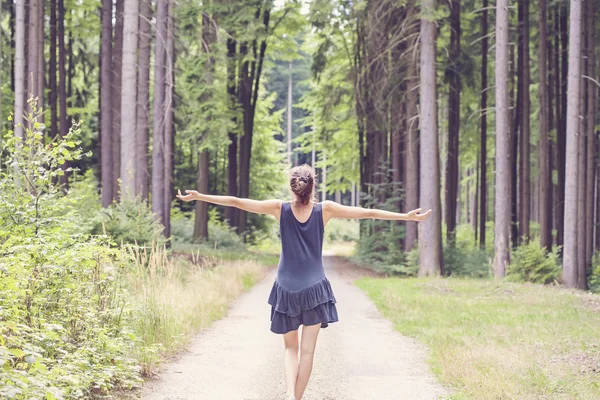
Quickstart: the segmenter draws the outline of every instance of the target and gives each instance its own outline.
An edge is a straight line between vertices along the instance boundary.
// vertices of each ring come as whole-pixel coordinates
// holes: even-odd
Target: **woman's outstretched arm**
[[[336,218],[359,219],[364,219],[371,218],[375,219],[394,220],[419,221],[424,221],[432,211],[430,210],[422,214],[420,208],[406,213],[399,213],[377,209],[370,209],[359,207],[347,206],[331,201],[327,200],[323,202],[323,211],[327,219]]]
[[[185,190],[186,195],[183,195],[179,189],[176,197],[183,201],[191,201],[198,200],[221,205],[235,207],[250,212],[261,214],[269,214],[275,216],[278,220],[279,218],[282,200],[256,200],[244,198],[240,198],[233,196],[226,196],[202,194],[194,190]]]

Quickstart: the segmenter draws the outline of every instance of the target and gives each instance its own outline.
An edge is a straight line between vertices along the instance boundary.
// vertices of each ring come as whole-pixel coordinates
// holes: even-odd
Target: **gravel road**
[[[326,272],[336,296],[340,321],[321,331],[318,339],[312,376],[303,400],[397,400],[438,399],[447,397],[450,393],[438,383],[425,362],[426,352],[419,343],[394,331],[391,323],[382,317],[370,299],[352,283],[353,279],[365,273],[337,257],[324,256]],[[250,291],[241,296],[232,306],[227,316],[197,336],[192,342],[187,353],[169,365],[156,377],[146,383],[142,393],[142,400],[285,400],[285,389],[283,377],[283,339],[269,331],[270,307],[266,301],[275,276],[275,270]]]

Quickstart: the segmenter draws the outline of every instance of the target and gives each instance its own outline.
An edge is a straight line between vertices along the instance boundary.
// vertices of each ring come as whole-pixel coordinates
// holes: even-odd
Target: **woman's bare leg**
[[[296,380],[298,373],[298,351],[299,347],[298,340],[298,331],[296,330],[287,333],[283,335],[285,348],[284,363],[284,371],[287,393],[288,398],[294,395]]]
[[[321,324],[315,324],[317,325],[303,326],[302,331],[299,366],[298,375],[295,386],[295,400],[301,400],[309,380],[311,373],[313,364],[313,360],[318,334],[321,328]]]

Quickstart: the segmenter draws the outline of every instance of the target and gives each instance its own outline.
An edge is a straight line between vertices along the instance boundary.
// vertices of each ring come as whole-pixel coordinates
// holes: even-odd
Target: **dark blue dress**
[[[280,217],[280,232],[282,248],[276,279],[273,285],[268,301],[271,306],[271,332],[282,334],[298,329],[300,325],[314,325],[320,323],[323,329],[330,323],[338,321],[335,298],[330,283],[325,275],[322,257],[322,249],[324,233],[324,226],[322,214],[322,203],[315,203],[311,214],[306,222],[299,222],[294,215],[290,202],[283,202]]]

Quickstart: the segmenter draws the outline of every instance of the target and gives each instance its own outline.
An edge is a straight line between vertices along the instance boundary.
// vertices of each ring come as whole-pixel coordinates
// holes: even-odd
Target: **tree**
[[[50,21],[50,48],[49,71],[49,84],[50,88],[49,99],[51,114],[51,127],[50,131],[52,135],[58,135],[58,114],[57,101],[58,97],[57,88],[58,88],[57,81],[57,0],[51,0]],[[112,18],[112,3],[110,3],[109,13],[110,11],[110,18]],[[112,37],[109,42],[109,44],[112,40]],[[110,64],[108,68],[110,69]]]
[[[113,78],[112,97],[117,100],[112,102],[113,109],[112,112],[112,137],[113,159],[113,176],[112,180],[113,190],[113,198],[118,201],[120,191],[119,182],[121,170],[121,131],[120,127],[121,121],[121,92],[122,76],[123,34],[123,26],[124,0],[115,0],[115,14],[114,41],[112,56],[113,56],[112,67]]]
[[[456,215],[459,173],[458,167],[459,153],[460,107],[461,77],[460,65],[461,55],[461,51],[460,42],[461,38],[460,9],[460,0],[452,0],[450,4],[451,9],[450,18],[451,31],[450,48],[450,59],[453,60],[449,63],[447,76],[449,81],[448,140],[448,148],[445,185],[445,211],[447,231],[447,239],[452,247],[455,241]]]
[[[481,67],[481,97],[480,110],[481,108],[480,135],[480,188],[479,195],[480,193],[479,242],[481,248],[485,248],[485,244],[487,213],[487,64],[488,42],[488,0],[483,0],[482,4],[481,27],[482,36],[481,45],[482,62]]]
[[[113,178],[112,119],[112,62],[112,0],[103,0],[102,7],[101,57],[100,88],[100,114],[101,168],[101,199],[103,207],[107,207],[111,204],[114,197],[112,184]],[[54,75],[54,87],[56,84],[56,78]],[[52,0],[53,4],[57,0]]]
[[[174,103],[174,92],[175,34],[174,11],[175,0],[169,0],[167,19],[166,67],[165,86],[165,112],[164,135],[164,164],[165,170],[164,175],[163,208],[163,217],[164,233],[167,238],[170,237],[170,225],[171,203],[173,199],[174,179],[174,148],[175,144],[174,139],[175,134]]]
[[[436,0],[424,0],[422,4],[420,65],[420,130],[421,134],[420,145],[420,206],[426,210],[430,208],[433,210],[427,223],[419,224],[419,276],[432,275],[438,275],[443,271],[442,256],[441,227],[440,176],[438,132],[437,122],[435,52],[435,24],[433,18],[436,8]]]
[[[165,89],[166,89],[167,36],[168,14],[168,0],[157,0],[156,29],[155,56],[154,85],[154,100],[152,150],[152,210],[158,220],[164,224],[164,194],[166,185],[165,178],[165,138],[164,134],[165,126],[165,114],[167,110]]]
[[[140,195],[144,199],[148,200],[149,183],[148,166],[149,158],[148,154],[149,130],[149,92],[150,76],[151,34],[152,6],[150,0],[141,0],[140,6],[139,27],[139,57],[137,105],[136,118],[137,116],[136,131],[136,194]]]
[[[137,56],[139,13],[139,0],[124,0],[123,44],[121,98],[121,121],[120,125],[121,131],[121,194],[122,198],[132,199],[136,193],[136,129],[137,89]]]
[[[539,78],[540,122],[540,140],[539,151],[540,179],[539,196],[540,218],[540,243],[542,247],[549,249],[552,244],[552,237],[551,233],[552,225],[552,208],[549,202],[549,197],[552,183],[551,179],[549,158],[550,150],[548,135],[548,112],[549,104],[548,94],[547,63],[547,0],[540,0],[540,8],[539,29],[540,33],[539,54]]]
[[[578,185],[578,139],[580,134],[579,117],[580,106],[581,62],[581,32],[582,0],[570,0],[568,59],[568,77],[567,86],[568,100],[566,110],[566,150],[564,224],[564,246],[562,279],[563,283],[569,287],[576,287],[578,282],[577,235]]]
[[[22,139],[24,134],[23,123],[23,115],[25,110],[26,86],[26,82],[25,37],[25,0],[18,0],[16,3],[16,22],[15,55],[15,96],[14,131],[16,136]]]
[[[419,166],[419,152],[418,109],[418,83],[417,62],[418,52],[412,51],[408,53],[407,68],[407,98],[406,115],[407,123],[405,164],[404,169],[406,173],[405,181],[406,185],[406,191],[405,208],[411,210],[419,207],[419,177],[420,173]],[[418,38],[419,28],[418,21],[415,17],[416,6],[413,3],[408,6],[407,18],[411,24],[408,30],[410,39],[408,46],[410,48],[418,49]],[[415,246],[417,239],[418,228],[416,224],[408,223],[406,228],[405,251],[409,251]]]
[[[216,37],[216,33],[214,27],[215,22],[211,19],[209,15],[205,12],[202,19],[202,48],[205,56],[204,60],[205,62],[203,78],[203,84],[208,88],[211,88],[213,84],[213,75],[215,67],[215,62],[213,54]],[[195,209],[194,232],[194,238],[208,240],[208,204],[205,202],[196,202]],[[206,147],[199,152],[197,174],[197,190],[202,193],[208,192],[209,188],[209,168],[210,152]],[[205,102],[210,102],[212,98],[210,89],[208,89],[202,100]],[[204,131],[200,140],[206,139],[208,132]]]
[[[519,26],[522,32],[519,58],[522,58],[521,67],[519,71],[519,91],[521,111],[519,114],[520,130],[520,153],[519,157],[520,167],[519,198],[519,238],[523,238],[527,239],[529,236],[530,214],[531,204],[530,161],[530,96],[529,94],[530,88],[529,25],[529,0],[520,0],[521,4],[520,10],[522,13],[522,24]]]
[[[504,277],[506,267],[509,262],[509,237],[510,215],[510,179],[511,175],[510,168],[510,152],[508,100],[508,50],[509,46],[508,35],[508,0],[496,0],[496,74],[495,80],[496,114],[496,174],[495,205],[495,236],[494,247],[495,251],[493,264],[494,274],[497,278]]]
[[[587,89],[587,128],[586,132],[587,140],[586,146],[587,150],[587,172],[586,181],[585,208],[586,232],[584,236],[586,239],[586,265],[591,261],[594,250],[593,242],[594,198],[594,174],[598,164],[595,161],[596,138],[595,131],[595,118],[597,107],[597,99],[598,89],[590,79],[586,79]],[[596,76],[595,53],[595,16],[594,2],[588,0],[587,5],[587,32],[588,36],[587,41],[589,48],[587,60],[588,70],[587,76],[591,77]],[[600,213],[600,209],[595,212]]]

